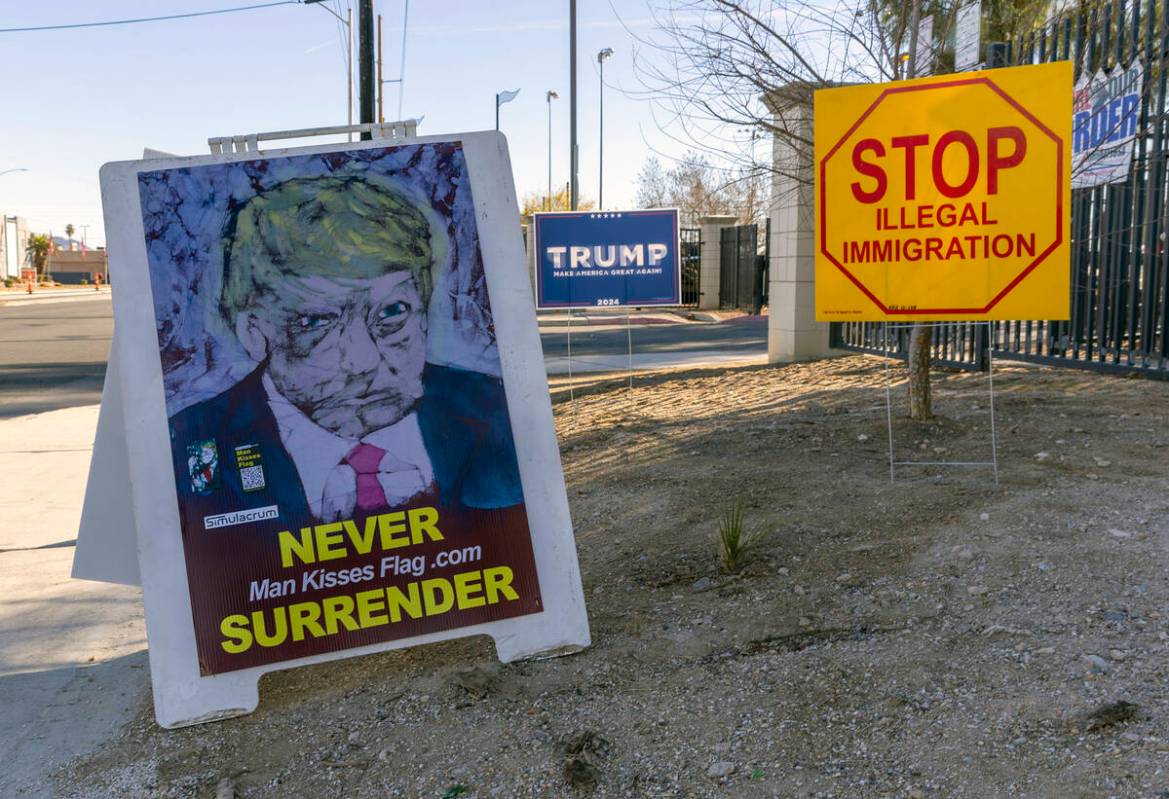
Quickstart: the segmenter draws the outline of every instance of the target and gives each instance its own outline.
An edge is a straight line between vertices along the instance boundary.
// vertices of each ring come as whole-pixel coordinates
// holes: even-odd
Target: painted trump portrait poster
[[[255,159],[139,172],[138,183],[182,537],[201,674],[212,674],[539,612],[542,606],[466,159],[458,140]]]

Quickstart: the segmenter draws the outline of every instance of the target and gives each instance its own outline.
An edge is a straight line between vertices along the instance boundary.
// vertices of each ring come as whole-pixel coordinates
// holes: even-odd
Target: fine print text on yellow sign
[[[1069,314],[1070,158],[1072,67],[1068,62],[1053,63],[818,91],[815,96],[816,232],[816,317],[818,321],[1067,319]]]

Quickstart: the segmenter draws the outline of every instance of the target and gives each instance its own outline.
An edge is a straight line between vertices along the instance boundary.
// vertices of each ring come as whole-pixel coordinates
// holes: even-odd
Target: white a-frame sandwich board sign
[[[258,677],[268,671],[468,635],[490,634],[503,661],[576,649],[590,644],[586,614],[505,140],[490,132],[107,164],[101,174],[116,329],[74,568],[75,577],[142,584],[156,715],[161,726],[174,727],[248,713],[258,704]]]

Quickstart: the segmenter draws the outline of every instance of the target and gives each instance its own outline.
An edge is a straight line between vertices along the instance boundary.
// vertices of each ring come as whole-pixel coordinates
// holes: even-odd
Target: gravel
[[[458,787],[475,797],[818,797],[822,799],[1156,797],[1169,788],[1169,586],[1164,565],[1169,543],[1169,384],[995,363],[1000,483],[985,470],[900,467],[890,483],[882,361],[855,356],[785,367],[698,370],[636,376],[632,392],[622,380],[583,379],[570,403],[563,382],[553,385],[557,422],[595,645],[574,657],[499,665],[489,639],[471,638],[271,674],[262,680],[260,708],[248,717],[170,732],[157,729],[145,694],[135,721],[95,753],[56,774],[54,793],[65,798],[214,796],[226,777],[237,797],[439,798]],[[989,446],[985,375],[935,372],[935,422],[910,423],[899,391],[893,429],[899,457],[977,459]],[[720,574],[716,538],[719,516],[730,503],[743,503],[746,521],[766,530],[736,574]]]

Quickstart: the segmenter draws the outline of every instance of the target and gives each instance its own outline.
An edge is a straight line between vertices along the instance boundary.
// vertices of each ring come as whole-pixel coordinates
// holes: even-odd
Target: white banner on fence
[[[962,6],[957,12],[955,32],[955,71],[962,71],[968,70],[978,65],[981,60],[980,54],[981,14],[981,0]]]
[[[914,77],[920,77],[932,74],[934,67],[933,16],[925,16],[919,21],[916,40],[914,64]]]
[[[1118,66],[1108,73],[1100,70],[1091,75],[1083,74],[1074,87],[1073,110],[1073,137],[1072,188],[1081,188],[1122,181],[1128,176],[1138,129],[1143,87],[1143,68],[1138,60],[1127,69]]]

